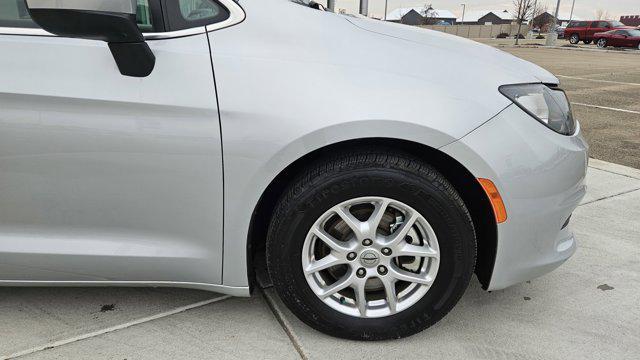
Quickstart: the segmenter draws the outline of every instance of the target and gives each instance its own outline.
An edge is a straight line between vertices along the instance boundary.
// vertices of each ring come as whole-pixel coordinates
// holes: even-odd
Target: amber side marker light
[[[496,186],[491,180],[482,178],[478,178],[478,180],[488,197],[491,203],[497,223],[504,223],[507,219],[507,214],[505,206],[500,194]]]

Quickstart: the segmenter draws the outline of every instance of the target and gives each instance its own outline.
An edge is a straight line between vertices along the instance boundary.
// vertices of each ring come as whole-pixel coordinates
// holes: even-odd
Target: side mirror
[[[155,57],[145,40],[136,23],[136,16],[137,4],[136,0],[25,0],[33,21],[47,31],[58,36],[98,40],[107,42],[111,52],[120,71],[124,76],[143,77],[150,75],[155,65]]]

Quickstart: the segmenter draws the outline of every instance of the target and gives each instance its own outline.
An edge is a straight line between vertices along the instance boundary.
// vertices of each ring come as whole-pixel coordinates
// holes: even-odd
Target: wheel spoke
[[[342,254],[348,252],[351,248],[348,243],[343,242],[338,240],[334,238],[324,230],[318,227],[314,227],[312,230],[313,234],[317,237],[334,251]]]
[[[398,256],[408,256],[421,257],[438,258],[439,256],[437,252],[433,249],[427,245],[421,246],[413,245],[404,243],[406,244],[399,246],[399,250],[397,250],[395,254]]]
[[[321,259],[311,262],[305,269],[305,274],[309,274],[324,270],[337,265],[347,262],[337,257],[332,254],[330,254]]]
[[[415,212],[409,216],[401,226],[401,227],[389,236],[390,241],[388,242],[388,246],[393,247],[399,245],[405,238],[419,217],[419,215]]]
[[[383,284],[385,289],[386,299],[387,303],[392,314],[397,311],[397,297],[395,287],[395,281],[392,279],[384,277],[386,278],[380,278]]]
[[[362,317],[366,316],[366,305],[367,305],[365,284],[366,286],[366,280],[356,281],[353,286],[355,294],[355,302],[358,309]]]
[[[335,210],[337,215],[345,222],[354,233],[358,240],[362,240],[363,237],[361,225],[362,224],[358,219],[353,216],[347,208],[342,206],[338,206]]]
[[[375,208],[371,215],[367,221],[368,225],[368,230],[369,234],[367,235],[371,238],[375,238],[377,230],[390,202],[388,199],[384,199],[379,202],[375,204]]]
[[[322,293],[318,295],[323,299],[324,299],[350,286],[351,286],[354,278],[354,273],[352,272],[347,274],[332,284],[322,290]]]
[[[391,265],[389,271],[389,275],[394,278],[398,280],[414,283],[426,285],[430,285],[433,283],[433,279],[427,275],[417,274],[400,269],[395,265]]]

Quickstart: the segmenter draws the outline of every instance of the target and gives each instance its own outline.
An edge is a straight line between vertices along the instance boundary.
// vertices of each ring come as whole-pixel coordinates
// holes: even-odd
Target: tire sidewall
[[[475,263],[475,235],[466,209],[460,207],[443,191],[445,186],[435,181],[429,181],[409,173],[400,173],[396,170],[362,169],[343,172],[328,179],[319,179],[317,186],[311,191],[298,194],[293,202],[297,205],[284,211],[284,219],[276,231],[278,240],[277,271],[284,279],[278,284],[290,297],[284,300],[296,314],[303,319],[311,314],[314,321],[309,324],[322,331],[329,331],[341,337],[362,338],[349,332],[349,328],[359,328],[373,338],[380,338],[386,330],[401,335],[402,329],[390,329],[390,325],[422,321],[433,323],[440,319],[455,305],[467,286]],[[363,319],[338,312],[320,300],[310,288],[302,270],[302,248],[309,229],[329,208],[348,200],[368,196],[380,196],[400,201],[421,213],[436,232],[441,253],[441,258],[438,273],[432,286],[424,296],[410,308],[388,317]],[[348,324],[348,328],[328,328],[326,324]]]

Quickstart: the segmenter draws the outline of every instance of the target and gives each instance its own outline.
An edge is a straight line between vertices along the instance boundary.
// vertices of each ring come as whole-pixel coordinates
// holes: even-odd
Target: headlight
[[[570,105],[565,93],[559,89],[552,88],[543,84],[523,84],[519,85],[506,85],[499,88],[500,92],[537,120],[558,133],[565,135],[572,135],[575,131],[576,123],[573,117]]]

